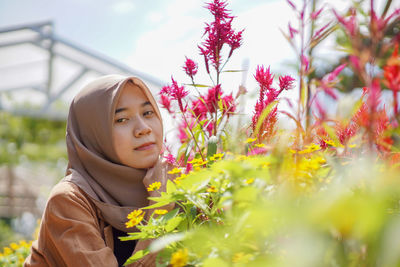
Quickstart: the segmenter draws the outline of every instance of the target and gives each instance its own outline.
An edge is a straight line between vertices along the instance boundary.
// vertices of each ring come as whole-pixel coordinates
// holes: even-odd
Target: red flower
[[[392,89],[393,97],[393,103],[394,113],[397,118],[399,112],[398,107],[397,95],[400,90],[400,58],[398,54],[399,46],[397,42],[394,49],[394,50],[386,65],[383,69],[384,69],[384,83],[391,91]]]
[[[289,90],[293,88],[293,83],[295,80],[295,79],[288,75],[284,75],[286,76],[280,76],[279,79],[279,86],[281,90]]]
[[[183,67],[184,71],[185,69],[186,74],[192,78],[193,78],[194,75],[196,75],[198,69],[198,65],[192,60],[186,57],[185,65]]]

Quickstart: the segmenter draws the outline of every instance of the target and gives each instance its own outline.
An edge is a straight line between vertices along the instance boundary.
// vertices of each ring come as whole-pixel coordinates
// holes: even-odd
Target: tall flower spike
[[[195,76],[198,70],[198,65],[192,60],[186,57],[186,60],[184,65],[183,68],[186,74],[192,78]]]

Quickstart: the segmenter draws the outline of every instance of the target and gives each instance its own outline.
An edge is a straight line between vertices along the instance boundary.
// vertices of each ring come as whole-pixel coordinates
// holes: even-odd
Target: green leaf
[[[230,265],[220,258],[206,258],[208,259],[204,260],[203,265],[205,267],[226,267],[230,266]]]
[[[143,249],[145,250],[140,250],[138,251],[127,260],[124,264],[124,266],[128,265],[142,258],[148,254],[150,253],[149,249]]]
[[[263,122],[267,117],[274,107],[277,105],[278,101],[273,101],[266,107],[264,109],[258,119],[254,133],[255,133],[255,136],[258,136],[261,126]]]
[[[169,194],[176,192],[177,189],[175,183],[170,180],[168,180],[167,183],[166,189],[166,193]]]
[[[207,88],[212,86],[200,84],[183,84],[187,86],[200,87],[207,87]]]
[[[165,229],[168,233],[169,232],[173,231],[176,227],[178,227],[181,222],[182,222],[183,218],[181,217],[175,217],[173,218],[168,221],[166,227],[165,225]]]
[[[175,217],[179,212],[179,208],[177,208],[169,212],[162,217],[162,221],[165,222],[166,222]]]
[[[226,71],[221,71],[224,72],[243,72],[247,70],[224,70]]]
[[[128,233],[128,236],[117,237],[122,241],[125,241],[141,239],[147,238],[147,234],[144,232],[134,232],[132,233]]]

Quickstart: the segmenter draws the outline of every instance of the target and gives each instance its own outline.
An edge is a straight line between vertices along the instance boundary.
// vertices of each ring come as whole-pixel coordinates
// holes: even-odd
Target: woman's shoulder
[[[50,193],[48,200],[48,205],[57,206],[61,205],[67,207],[71,202],[76,203],[87,207],[88,208],[95,208],[89,197],[84,193],[82,189],[78,186],[72,182],[62,180],[53,187]]]

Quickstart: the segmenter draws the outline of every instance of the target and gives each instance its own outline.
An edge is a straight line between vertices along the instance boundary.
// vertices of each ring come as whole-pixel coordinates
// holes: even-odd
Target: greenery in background
[[[39,162],[56,162],[61,158],[67,159],[65,141],[66,121],[56,121],[40,118],[36,118],[16,116],[5,112],[0,112],[0,165],[5,164],[9,164],[14,165],[19,164],[21,160],[25,160]]]

